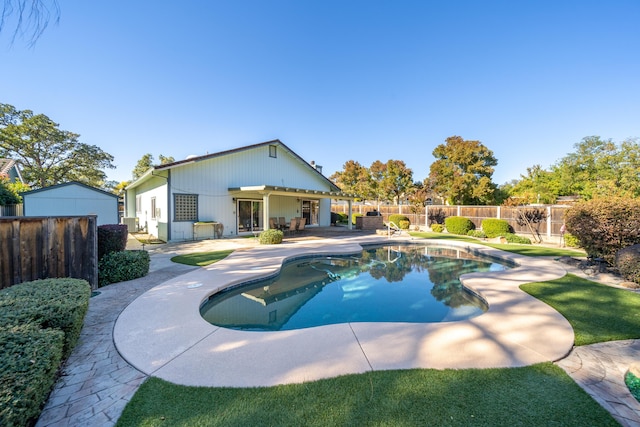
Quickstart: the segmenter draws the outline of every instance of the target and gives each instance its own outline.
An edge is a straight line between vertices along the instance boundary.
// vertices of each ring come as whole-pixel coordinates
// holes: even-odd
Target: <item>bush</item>
[[[564,240],[565,246],[574,248],[578,248],[580,247],[580,243],[578,239],[573,235],[569,233],[565,233],[564,236]]]
[[[445,228],[444,225],[438,223],[435,223],[431,224],[431,230],[434,232],[438,233],[442,233],[443,232]]]
[[[340,213],[338,214],[339,218],[339,222],[342,223],[346,224],[348,221],[348,215],[344,213]]]
[[[448,232],[453,234],[462,235],[466,235],[470,230],[474,229],[474,225],[468,218],[464,217],[454,216],[445,218],[445,226]]]
[[[362,217],[363,215],[359,213],[353,213],[352,216],[352,225],[356,225],[356,218],[358,217]]]
[[[100,260],[105,255],[112,252],[124,251],[126,247],[128,236],[128,227],[124,224],[109,224],[105,225],[97,226],[98,246],[98,259]]]
[[[526,237],[522,237],[512,233],[507,233],[503,236],[507,241],[508,243],[521,244],[531,244],[531,240],[530,239]]]
[[[509,233],[513,233],[513,230],[507,221],[502,219],[484,219],[481,223],[481,227],[484,232],[488,238],[493,238],[501,236],[504,236]]]
[[[139,250],[127,250],[129,251],[112,252],[105,255],[98,263],[98,276],[99,286],[103,286],[114,283],[135,279],[147,275],[149,271],[150,259],[148,252]]]
[[[282,243],[283,237],[283,232],[280,230],[274,229],[270,229],[262,232],[259,237],[259,244],[278,244]]]
[[[399,228],[403,230],[408,230],[410,227],[410,221],[408,220],[400,220],[398,224]]]
[[[24,325],[0,328],[0,386],[0,426],[15,426],[34,425],[41,411],[55,382],[57,371],[61,363],[62,358],[65,335],[62,331],[55,329],[41,329],[34,325]]]
[[[471,230],[466,234],[471,237],[478,238],[482,239],[487,238],[487,234],[482,230]]]
[[[622,276],[627,280],[640,284],[640,244],[636,244],[622,249],[616,253],[615,262],[616,267]]]
[[[441,208],[429,208],[428,211],[428,219],[431,224],[443,224],[445,223],[446,215],[443,209]]]
[[[601,257],[611,264],[615,263],[615,255],[620,249],[640,243],[640,199],[618,198],[595,199],[579,203],[568,209],[565,215],[565,221],[568,232],[577,237],[581,245],[590,256]]]
[[[0,292],[0,328],[6,328],[21,325],[31,325],[44,329],[58,329],[64,333],[64,340],[63,357],[67,357],[75,345],[79,336],[88,307],[91,290],[87,281],[79,279],[64,278],[62,279],[47,279],[21,283],[5,289]]]
[[[393,223],[401,229],[409,229],[410,223],[410,221],[408,217],[404,215],[400,214],[392,214],[391,216],[390,214],[388,221]],[[404,221],[406,221],[406,227],[403,227],[400,223]]]

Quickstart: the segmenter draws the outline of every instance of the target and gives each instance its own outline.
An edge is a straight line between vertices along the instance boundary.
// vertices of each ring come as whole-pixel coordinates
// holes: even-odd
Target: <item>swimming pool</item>
[[[473,318],[485,312],[489,306],[483,298],[461,284],[459,278],[463,274],[474,272],[501,271],[510,267],[508,262],[473,254],[464,250],[413,244],[386,244],[365,247],[360,254],[348,256],[330,256],[298,258],[285,263],[277,276],[233,287],[212,295],[200,308],[201,316],[211,324],[237,330],[270,331],[292,330],[332,324],[359,322],[397,322],[422,323],[449,322]]]

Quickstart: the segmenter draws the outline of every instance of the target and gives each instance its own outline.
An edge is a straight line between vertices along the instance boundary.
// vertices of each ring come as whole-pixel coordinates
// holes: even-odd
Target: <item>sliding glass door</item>
[[[263,202],[260,200],[239,200],[237,208],[238,233],[260,231],[264,230],[263,219]]]

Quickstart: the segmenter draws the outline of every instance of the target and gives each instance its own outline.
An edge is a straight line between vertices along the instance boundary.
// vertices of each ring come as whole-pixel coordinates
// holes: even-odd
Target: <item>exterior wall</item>
[[[263,195],[258,192],[229,193],[228,189],[246,186],[265,185],[323,191],[331,191],[331,186],[322,176],[316,174],[277,144],[277,158],[269,157],[269,146],[265,145],[254,149],[241,151],[180,166],[171,169],[170,181],[172,196],[177,193],[188,194],[198,194],[198,221],[214,221],[222,223],[224,227],[223,236],[234,236],[237,229],[236,207],[239,200],[263,200]],[[269,211],[271,216],[283,216],[288,219],[301,215],[301,199],[311,199],[314,195],[303,193],[292,193],[291,196],[275,195],[269,197]],[[175,222],[172,205],[170,214],[171,240],[191,239],[193,235],[193,221]],[[330,202],[327,207],[321,210],[319,222],[328,225],[330,221]]]
[[[48,189],[38,190],[31,193],[25,193],[23,199],[25,216],[64,216],[97,215],[97,225],[112,224],[117,224],[119,220],[117,196],[108,194],[79,185],[71,184]]]
[[[169,221],[169,211],[167,201],[167,179],[163,177],[153,177],[136,188],[136,194],[127,193],[129,197],[133,197],[133,200],[128,200],[127,205],[127,217],[132,211],[135,211],[133,216],[138,218],[138,226],[143,230],[154,235],[163,240],[167,240],[166,231],[167,225]],[[152,212],[152,199],[155,197],[156,213]],[[136,201],[136,196],[140,198],[140,205]]]

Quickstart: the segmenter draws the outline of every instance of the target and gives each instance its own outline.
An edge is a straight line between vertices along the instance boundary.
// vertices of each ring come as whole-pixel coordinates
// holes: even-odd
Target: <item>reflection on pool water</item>
[[[510,267],[506,261],[477,256],[460,249],[409,244],[369,246],[359,255],[304,258],[285,263],[277,276],[224,290],[213,295],[202,305],[200,312],[204,319],[215,325],[234,329],[264,331],[291,330],[331,324],[354,322],[401,322],[424,323],[457,321],[478,316],[487,310],[487,302],[460,284],[459,277],[464,273],[503,270]]]

